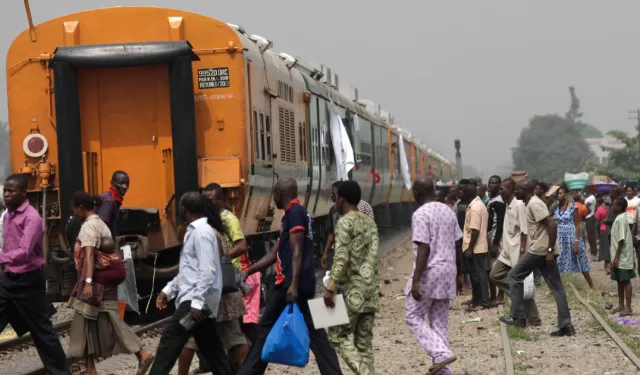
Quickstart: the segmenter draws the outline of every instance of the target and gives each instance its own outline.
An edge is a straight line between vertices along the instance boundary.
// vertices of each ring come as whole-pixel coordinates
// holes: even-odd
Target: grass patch
[[[531,373],[527,371],[533,369],[533,367],[527,364],[516,363],[518,364],[514,364],[514,370],[516,374],[521,375],[526,375]]]
[[[603,297],[600,292],[617,292],[616,284],[610,283],[605,284],[600,282],[595,282],[596,291],[591,291],[586,282],[581,274],[563,275],[563,282],[566,286],[567,295],[570,299],[570,303],[582,305],[575,297],[573,291],[568,284],[568,282],[572,283],[581,295],[607,323],[616,334],[618,334],[622,340],[635,355],[640,356],[640,339],[639,330],[635,327],[620,324],[611,320],[611,316],[603,306],[607,303],[612,303],[615,307],[617,304],[617,297]],[[595,331],[604,331],[600,323],[594,318],[589,321],[589,328]]]
[[[527,329],[509,325],[506,325],[507,334],[510,340],[518,340],[529,341],[533,342],[538,340],[539,334],[537,333],[532,333],[526,330]],[[510,299],[505,299],[505,303],[503,311],[503,316],[509,316],[510,312],[510,303],[511,303]]]
[[[525,329],[515,326],[507,325],[507,332],[509,339],[514,340],[518,340],[529,341],[533,342],[538,340],[539,334],[529,332]]]

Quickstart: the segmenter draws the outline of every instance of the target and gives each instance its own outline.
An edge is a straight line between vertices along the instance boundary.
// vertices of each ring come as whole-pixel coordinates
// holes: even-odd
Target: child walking
[[[614,200],[612,209],[616,216],[611,231],[611,252],[612,260],[611,279],[616,281],[618,285],[619,306],[611,312],[614,314],[620,312],[620,316],[628,316],[632,315],[631,301],[632,295],[632,287],[631,280],[636,277],[634,270],[634,249],[633,242],[626,215],[627,201],[622,196]]]

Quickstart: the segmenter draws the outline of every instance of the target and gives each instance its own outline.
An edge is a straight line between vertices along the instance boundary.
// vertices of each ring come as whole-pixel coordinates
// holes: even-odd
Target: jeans
[[[267,304],[259,323],[259,329],[258,340],[253,345],[245,361],[241,367],[237,375],[257,375],[264,374],[269,364],[261,360],[261,354],[267,337],[273,326],[287,305],[287,288],[282,286],[274,286],[269,292],[267,299]],[[329,342],[327,332],[323,329],[315,329],[313,323],[309,309],[308,300],[314,297],[314,293],[309,293],[299,292],[297,303],[300,310],[303,315],[309,331],[310,341],[310,349],[313,353],[315,357],[320,375],[342,375],[337,355]]]
[[[565,328],[572,325],[568,302],[562,282],[557,264],[555,261],[548,263],[545,256],[534,255],[527,251],[516,265],[508,272],[508,281],[510,285],[510,293],[512,301],[511,306],[511,317],[515,320],[525,320],[524,303],[524,289],[523,282],[526,277],[536,269],[539,269],[549,288],[550,288],[556,302],[558,318],[558,328]]]
[[[512,268],[499,260],[495,262],[490,274],[491,281],[502,291],[506,294],[511,297],[510,286],[508,279],[508,273]],[[539,319],[539,313],[534,299],[527,300],[524,300],[524,311],[526,318],[535,320]]]

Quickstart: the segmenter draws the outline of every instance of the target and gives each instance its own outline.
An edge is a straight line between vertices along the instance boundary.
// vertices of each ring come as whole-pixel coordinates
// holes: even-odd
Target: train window
[[[260,160],[259,138],[258,121],[258,117],[257,112],[255,109],[253,112],[253,125],[254,131],[255,155],[255,159],[256,161]]]
[[[331,136],[330,131],[330,124],[331,114],[330,105],[325,99],[320,99],[319,115],[321,120],[320,122],[322,127],[321,129],[321,133],[323,136],[322,143],[323,147],[322,152],[322,161],[325,166],[329,167],[333,165],[335,157],[333,153]]]
[[[298,125],[299,149],[301,161],[304,161],[304,147],[302,129],[302,125],[300,124]]]
[[[399,140],[398,136],[392,133],[392,149],[393,163],[393,167],[394,179],[398,179],[401,178],[399,174],[399,156],[400,158],[399,149]]]
[[[308,142],[307,127],[305,123],[302,123],[303,146],[304,154],[304,160],[305,162],[308,161]]]
[[[266,157],[267,161],[271,161],[272,160],[272,156],[271,135],[271,127],[270,116],[266,114],[266,137],[267,141],[266,142],[267,152]]]
[[[319,165],[318,154],[318,127],[318,102],[316,96],[312,96],[309,106],[309,118],[311,131],[312,149],[312,159],[313,165]]]
[[[367,120],[359,117],[359,129],[357,137],[357,140],[360,144],[360,154],[358,157],[363,165],[368,166],[373,166],[372,134],[372,127],[371,123]]]
[[[261,145],[260,149],[261,149],[262,160],[265,160],[265,153],[266,155],[265,148],[265,140],[264,121],[264,115],[261,113],[259,114],[260,118],[260,139]]]

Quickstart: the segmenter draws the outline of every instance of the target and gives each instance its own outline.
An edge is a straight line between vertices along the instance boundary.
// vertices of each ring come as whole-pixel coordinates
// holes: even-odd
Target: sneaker
[[[576,334],[575,328],[571,325],[569,325],[551,333],[551,337],[558,337],[571,336],[575,336]]]
[[[537,319],[527,319],[526,324],[530,326],[541,326],[542,324],[542,322],[540,318],[535,318]]]
[[[525,328],[527,324],[526,319],[517,320],[510,317],[501,316],[499,319],[502,323],[509,325]]]

